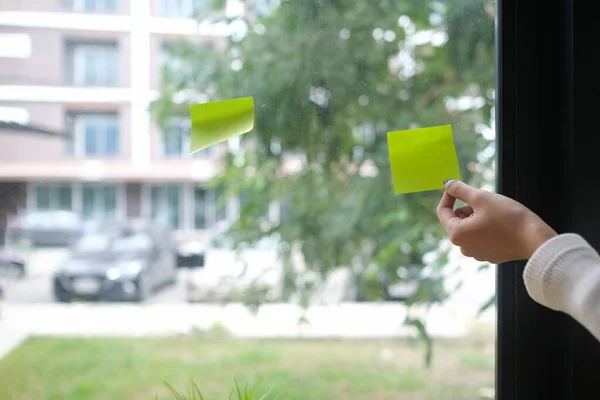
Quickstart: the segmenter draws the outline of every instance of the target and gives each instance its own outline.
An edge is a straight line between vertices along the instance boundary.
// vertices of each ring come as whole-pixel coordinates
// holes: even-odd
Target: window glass
[[[189,120],[177,119],[172,119],[167,125],[162,136],[163,144],[163,154],[168,158],[176,158],[189,157],[191,128]],[[211,146],[194,153],[191,158],[202,159],[213,157],[215,154],[215,148]]]
[[[96,208],[97,210],[96,202],[96,198],[95,191],[93,187],[84,187],[82,196],[83,218],[90,220],[96,219]]]
[[[188,130],[180,125],[173,125],[166,129],[164,136],[164,152],[165,156],[170,157],[181,157],[185,152],[185,148],[184,143],[189,135],[189,130]]]
[[[224,190],[220,188],[214,189],[215,207],[215,220],[220,221],[227,219],[227,199]]]
[[[116,219],[117,215],[117,188],[115,187],[108,186],[104,188],[104,201],[105,219]]]
[[[140,251],[144,251],[152,248],[153,242],[150,236],[146,234],[142,233],[136,233],[131,236],[123,237],[117,239],[113,242],[111,247],[111,251],[119,253],[131,253]]]
[[[72,210],[72,192],[71,187],[59,186],[57,189],[57,208],[61,210]]]
[[[252,10],[254,14],[260,17],[266,16],[276,8],[281,0],[254,0],[253,3]]]
[[[95,233],[84,236],[80,241],[78,241],[74,247],[74,251],[79,254],[93,253],[97,253],[106,251],[109,247],[112,237],[108,235]]]
[[[209,10],[208,3],[204,0],[159,0],[159,15],[167,17],[179,17],[190,18],[200,12]]]
[[[76,146],[79,150],[79,154],[83,156],[112,157],[119,155],[119,134],[118,117],[114,114],[79,114],[75,116],[75,133],[77,142]]]
[[[73,11],[79,12],[102,13],[111,13],[117,11],[119,0],[62,0],[62,4],[63,8],[69,9]]]
[[[82,188],[82,213],[84,218],[89,221],[98,221],[113,220],[117,218],[118,214],[117,189],[115,186],[107,185],[84,185]]]
[[[180,222],[181,194],[181,186],[176,184],[169,184],[162,186],[152,186],[150,189],[150,203],[151,210],[150,215],[152,220],[163,226],[173,229],[180,229]]]
[[[35,198],[36,209],[41,210],[72,210],[72,190],[70,185],[52,184],[41,184],[34,187],[33,194]]]
[[[36,208],[40,210],[51,210],[51,190],[49,187],[45,187],[41,186],[42,187],[36,187]]]
[[[210,189],[202,187],[196,187],[194,190],[194,213],[195,211],[194,225],[195,229],[205,229],[212,228],[215,224],[225,220],[227,217],[227,201],[223,189]]]
[[[0,153],[0,239],[27,255],[26,274],[21,280],[0,281],[3,298],[0,324],[37,337],[0,358],[0,399],[37,399],[43,397],[78,400],[171,398],[164,381],[183,392],[190,373],[206,399],[226,399],[234,379],[250,389],[262,377],[256,399],[276,399],[426,399],[461,400],[494,398],[494,269],[462,256],[447,240],[434,214],[441,191],[394,195],[387,136],[391,131],[451,124],[463,181],[494,190],[495,5],[492,0],[91,0],[32,1],[0,0],[14,11],[0,14],[5,34],[26,36],[19,57],[0,61],[0,112],[19,107],[18,120],[62,135],[1,135]],[[190,105],[249,96],[254,98],[254,124],[251,131],[190,155]],[[149,242],[136,236],[118,242],[124,252],[110,255],[97,235],[119,235],[124,223],[145,234],[147,225],[164,227],[165,234],[149,229],[155,249],[149,257],[143,249]],[[71,248],[83,236],[81,247],[97,253],[83,261],[74,259]],[[52,367],[40,372],[40,360],[52,360]],[[65,338],[44,336],[64,332]],[[476,317],[485,304],[492,306]]]
[[[118,82],[117,71],[118,46],[113,42],[104,43],[77,42],[72,40],[67,42],[67,53],[69,60],[67,67],[68,81],[79,86],[116,86]]]

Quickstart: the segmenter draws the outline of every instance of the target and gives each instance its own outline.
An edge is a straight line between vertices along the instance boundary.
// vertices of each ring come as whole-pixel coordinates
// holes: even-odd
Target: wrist
[[[523,259],[530,259],[540,246],[557,235],[557,234],[551,227],[541,220],[535,213],[526,224],[526,229],[524,229],[524,236],[523,241],[524,245],[523,252]]]

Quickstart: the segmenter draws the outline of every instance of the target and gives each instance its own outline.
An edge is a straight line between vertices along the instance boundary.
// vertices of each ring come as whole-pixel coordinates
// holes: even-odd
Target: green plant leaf
[[[265,400],[271,391],[274,389],[275,385],[271,386],[267,392],[262,396],[261,397],[259,400]],[[275,399],[273,400],[275,400],[281,396],[281,392],[280,395]]]
[[[204,400],[204,398],[200,390],[194,381],[192,379],[192,384],[195,391],[195,394],[194,399],[196,399],[196,394],[198,399],[199,400]]]
[[[418,335],[421,340],[425,343],[426,348],[424,360],[425,360],[425,367],[430,368],[433,355],[433,342],[427,331],[426,327],[422,320],[417,318],[406,318],[406,324],[413,326],[417,329]]]
[[[164,383],[170,392],[174,395],[176,400],[186,400],[185,397],[184,397],[173,388],[170,384],[165,381]]]
[[[249,397],[250,399],[254,398],[255,395],[258,389],[262,382],[262,378],[260,378],[254,386],[250,393]]]
[[[239,400],[243,400],[242,393],[241,395],[240,389],[238,384],[237,379],[234,378],[236,393],[237,391],[238,398]]]

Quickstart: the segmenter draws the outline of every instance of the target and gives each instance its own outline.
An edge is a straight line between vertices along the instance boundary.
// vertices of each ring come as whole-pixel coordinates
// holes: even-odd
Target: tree
[[[256,110],[256,129],[242,138],[248,147],[243,156],[228,155],[224,173],[217,180],[226,186],[230,196],[243,193],[246,200],[239,219],[230,230],[238,240],[252,241],[276,232],[284,242],[299,246],[309,269],[324,273],[338,266],[351,266],[365,299],[380,299],[387,284],[403,279],[395,272],[399,266],[425,266],[424,255],[438,251],[437,259],[428,263],[439,269],[445,264],[444,253],[437,250],[443,235],[434,211],[441,194],[433,192],[397,196],[393,194],[387,148],[386,131],[452,123],[463,179],[479,185],[485,180],[481,172],[492,167],[491,141],[482,136],[482,127],[489,129],[494,99],[494,64],[493,3],[489,0],[386,0],[286,0],[260,19],[232,19],[227,22],[246,28],[247,34],[229,36],[225,50],[205,50],[185,42],[176,47],[184,72],[165,71],[162,98],[154,105],[159,121],[186,108],[173,102],[173,94],[184,89],[207,96],[212,100],[254,95]],[[265,223],[265,205],[274,200],[282,202],[282,215],[279,223]],[[292,154],[304,159],[302,168],[294,173],[282,173],[282,167]],[[409,303],[430,302],[433,288],[423,285]],[[281,249],[288,256],[293,245]]]

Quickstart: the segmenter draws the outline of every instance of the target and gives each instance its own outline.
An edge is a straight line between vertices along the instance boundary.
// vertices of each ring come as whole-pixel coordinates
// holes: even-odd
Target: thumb
[[[446,193],[455,198],[461,200],[470,205],[475,202],[480,192],[480,190],[468,185],[461,181],[451,179],[444,181],[444,189]]]

